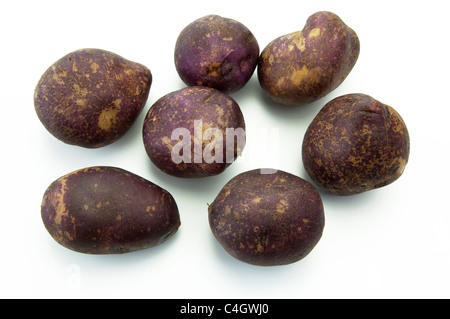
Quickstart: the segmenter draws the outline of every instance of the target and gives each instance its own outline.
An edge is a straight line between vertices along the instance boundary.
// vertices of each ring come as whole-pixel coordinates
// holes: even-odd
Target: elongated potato
[[[180,225],[180,218],[176,202],[170,193],[149,181],[122,169],[111,167],[91,167],[72,172],[54,181],[48,188],[43,197],[41,209],[42,219],[47,230],[56,241],[63,246],[78,252],[93,254],[118,254],[130,252],[147,248],[161,244],[174,234]]]

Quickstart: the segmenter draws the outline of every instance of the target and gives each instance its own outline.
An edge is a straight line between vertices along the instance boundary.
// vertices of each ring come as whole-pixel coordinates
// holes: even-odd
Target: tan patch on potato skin
[[[322,32],[320,28],[319,27],[315,27],[310,30],[308,34],[308,38],[312,38],[320,36]]]
[[[121,99],[118,99],[113,101],[113,106],[112,106],[108,108],[104,108],[100,114],[98,120],[98,127],[102,130],[107,131],[116,126],[120,119],[118,115],[121,109]]]
[[[175,233],[180,225],[180,220],[177,206],[173,198],[169,193],[158,186],[136,175],[118,168],[108,167],[91,167],[72,172],[53,182],[46,191],[43,197],[41,208],[41,216],[46,228],[55,241],[65,247],[78,252],[93,254],[114,254],[125,253],[147,248],[161,244]]]
[[[330,12],[318,12],[309,17],[303,30],[279,37],[268,44],[261,54],[258,66],[258,78],[262,88],[274,101],[285,105],[298,106],[313,102],[328,94],[340,85],[348,75],[358,59],[360,48],[359,40],[355,32],[350,28],[336,15]]]
[[[362,94],[349,94],[337,98],[327,103],[308,127],[304,139],[302,149],[304,167],[310,176],[319,186],[339,195],[353,195],[391,184],[401,176],[408,161],[410,146],[408,130],[402,118],[392,107],[383,104],[369,96]]]
[[[222,68],[222,64],[218,62],[214,62],[206,66],[206,76],[216,78],[223,77],[221,69]]]
[[[320,196],[313,186],[304,180],[291,174],[281,171],[271,174],[261,174],[260,170],[253,170],[238,175],[229,181],[218,194],[214,201],[208,208],[209,223],[214,236],[227,252],[237,259],[251,264],[268,266],[288,264],[302,259],[315,247],[321,237],[325,222],[323,207]]]
[[[69,211],[67,209],[65,201],[65,195],[67,191],[66,177],[62,177],[51,184],[44,194],[41,206],[42,219],[46,228],[57,242],[66,244],[66,245],[76,237],[76,230],[75,226],[76,218],[70,215]]]
[[[58,139],[69,144],[90,148],[98,148],[114,142],[126,133],[142,110],[147,100],[152,80],[151,71],[143,65],[129,61],[111,52],[97,49],[82,49],[68,54],[54,63],[42,76],[35,89],[34,101],[36,113],[46,129]],[[122,101],[118,106],[117,101]]]
[[[192,178],[217,175],[223,172],[232,163],[227,163],[226,134],[227,128],[245,129],[245,121],[239,105],[229,96],[217,90],[207,87],[199,87],[195,86],[182,89],[170,93],[156,101],[149,110],[144,120],[143,133],[144,146],[151,161],[160,169],[170,175],[181,177]],[[195,163],[195,142],[200,143],[194,132],[194,121],[202,120],[202,138],[206,128],[214,128],[220,130],[223,138],[223,157],[222,162],[206,163],[201,153],[201,163]],[[172,132],[178,128],[185,128],[189,131],[191,139],[191,162],[177,164],[172,161],[172,149],[181,139],[176,138],[172,140]],[[236,142],[231,151],[234,158],[238,155],[238,146]],[[203,140],[201,146],[203,152],[212,141]]]

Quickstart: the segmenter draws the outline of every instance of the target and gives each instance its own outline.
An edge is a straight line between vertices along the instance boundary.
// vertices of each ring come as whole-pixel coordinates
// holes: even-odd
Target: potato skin
[[[353,195],[388,185],[398,179],[402,174],[408,161],[410,148],[409,134],[405,123],[399,114],[391,107],[380,102],[365,94],[349,94],[334,99],[325,105],[309,126],[304,137],[302,149],[303,164],[309,175],[316,184],[338,195]]]
[[[54,181],[48,188],[43,197],[41,208],[41,214],[44,225],[52,237],[60,244],[65,247],[78,252],[90,254],[122,254],[155,246],[161,244],[174,234],[180,225],[180,219],[177,205],[170,193],[149,181],[129,172],[119,168],[102,166],[104,167],[90,167],[72,172]]]
[[[47,130],[58,139],[68,144],[89,148],[98,148],[113,143],[126,133],[141,112],[147,100],[153,76],[148,68],[140,64],[129,61],[114,53],[98,49],[82,49],[70,53],[60,59],[47,69],[36,86],[34,98],[35,109],[40,120]]]
[[[209,15],[196,20],[188,25],[180,34],[177,40],[175,48],[175,63],[176,69],[182,80],[189,86],[206,86],[214,88],[226,93],[238,91],[249,81],[257,66],[259,55],[259,46],[256,39],[249,29],[238,21],[216,15]]]
[[[264,174],[258,169],[242,173],[230,180],[219,193],[208,209],[210,227],[215,237],[227,252],[239,260],[250,264],[266,266],[284,265],[299,261],[311,252],[321,238],[325,222],[324,211],[321,197],[312,184],[299,177],[279,170],[273,174]]]
[[[360,50],[360,44],[357,34],[350,28],[334,13],[322,11],[314,14],[309,17],[303,30],[279,37],[267,45],[261,54],[258,66],[258,78],[261,86],[270,98],[281,104],[293,106],[299,106],[313,102],[323,97],[338,87],[348,75],[357,61]]]
[[[194,86],[172,92],[164,96],[154,103],[145,117],[143,131],[143,138],[146,151],[150,159],[158,168],[166,173],[177,177],[190,178],[212,176],[222,173],[232,163],[227,161],[226,134],[226,128],[241,129],[245,131],[245,123],[243,115],[239,106],[235,100],[220,91],[208,87]],[[208,128],[216,128],[221,131],[223,138],[223,159],[221,163],[217,161],[206,163],[203,156],[200,162],[195,162],[195,121],[202,120],[203,132]],[[191,137],[191,161],[187,163],[183,162],[177,164],[173,160],[171,155],[173,147],[179,143],[178,137],[171,139],[173,131],[178,128],[188,129]],[[236,142],[232,151],[234,160],[242,152],[244,145],[239,146]],[[202,148],[204,150],[209,141],[203,141]]]

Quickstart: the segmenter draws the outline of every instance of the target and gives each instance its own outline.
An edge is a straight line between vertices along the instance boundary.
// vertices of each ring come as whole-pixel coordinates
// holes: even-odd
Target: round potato
[[[405,123],[399,114],[391,107],[380,102],[365,94],[349,94],[334,99],[325,105],[309,126],[304,137],[302,149],[303,164],[310,177],[319,186],[339,195],[351,195],[360,193],[385,186],[397,180],[402,174],[408,161],[410,148],[409,134]]]
[[[197,20],[188,25],[180,34],[177,40],[175,48],[175,63],[176,69],[181,78],[187,85],[208,86],[227,93],[238,91],[249,81],[257,66],[259,55],[259,46],[255,37],[246,26],[235,20],[214,15],[208,15]]]
[[[231,97],[215,89],[207,87],[193,86],[170,93],[156,101],[148,112],[144,120],[143,137],[145,148],[150,159],[157,167],[168,174],[179,177],[202,177],[220,174],[241,154],[245,144],[245,121],[239,106]]]
[[[268,44],[261,54],[258,66],[258,78],[261,86],[270,98],[281,104],[296,106],[313,102],[323,97],[338,87],[348,75],[354,66],[358,58],[360,50],[360,44],[357,34],[350,28],[334,13],[322,11],[314,14],[309,17],[303,30],[279,37]]]
[[[47,130],[58,139],[69,144],[87,148],[98,148],[113,143],[127,132],[141,112],[147,100],[153,76],[148,68],[140,64],[129,61],[114,53],[98,49],[83,49],[68,54],[54,63],[42,76],[36,87],[34,98],[35,109],[40,120]]]
[[[43,197],[41,208],[42,219],[46,228],[55,241],[65,247],[78,252],[92,254],[122,254],[155,246],[164,242],[176,232],[180,225],[180,218],[176,202],[170,193],[149,181],[122,169],[111,167],[89,167],[68,174],[56,180],[47,189]]]
[[[210,227],[215,237],[227,252],[239,260],[251,264],[268,266],[289,264],[300,260],[310,253],[321,238],[325,222],[323,205],[320,195],[311,184],[297,176],[281,171],[271,174],[261,174],[265,172],[258,169],[242,173],[229,181],[222,189],[208,209]]]

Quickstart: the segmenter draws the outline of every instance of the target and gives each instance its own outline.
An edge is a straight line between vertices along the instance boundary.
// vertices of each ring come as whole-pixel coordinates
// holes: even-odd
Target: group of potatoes
[[[177,72],[187,87],[164,96],[154,103],[146,115],[142,130],[145,149],[151,161],[160,169],[168,174],[182,178],[213,176],[221,173],[243,152],[243,145],[235,145],[235,136],[227,143],[227,129],[245,129],[245,122],[239,104],[227,94],[242,89],[256,70],[261,87],[271,99],[283,105],[301,106],[322,98],[339,86],[351,71],[359,56],[360,48],[358,35],[334,13],[323,11],[311,15],[302,30],[279,37],[268,44],[261,53],[255,36],[241,22],[211,14],[192,22],[180,33],[175,46],[174,61]],[[99,166],[77,170],[54,181],[45,192],[41,207],[42,220],[49,233],[59,244],[78,252],[94,254],[111,254],[131,252],[161,244],[175,233],[181,224],[177,203],[169,192],[141,177],[120,168]],[[299,261],[312,250],[321,238],[325,222],[322,200],[316,188],[304,179],[281,170],[267,171],[256,169],[238,175],[228,182],[208,207],[209,221],[212,233],[227,252],[241,261],[257,265],[283,265]],[[68,54],[49,67],[38,82],[34,96],[35,110],[44,127],[58,139],[66,143],[87,148],[98,148],[114,142],[124,135],[144,108],[152,82],[152,74],[146,66],[125,59],[111,52],[97,49],[83,49]],[[334,99],[325,105],[310,124],[303,139],[302,152],[303,165],[314,183],[320,187],[338,195],[353,195],[390,184],[402,175],[409,156],[409,135],[404,121],[394,109],[364,94],[348,94]],[[192,140],[182,142],[195,142],[194,122],[202,121],[202,130],[214,128],[216,133],[206,141],[200,140],[201,152],[214,153],[215,161],[206,161],[194,145],[179,150],[188,161],[174,162],[172,154],[181,136],[172,137],[175,129],[184,128]],[[232,145],[231,156],[224,160]]]

